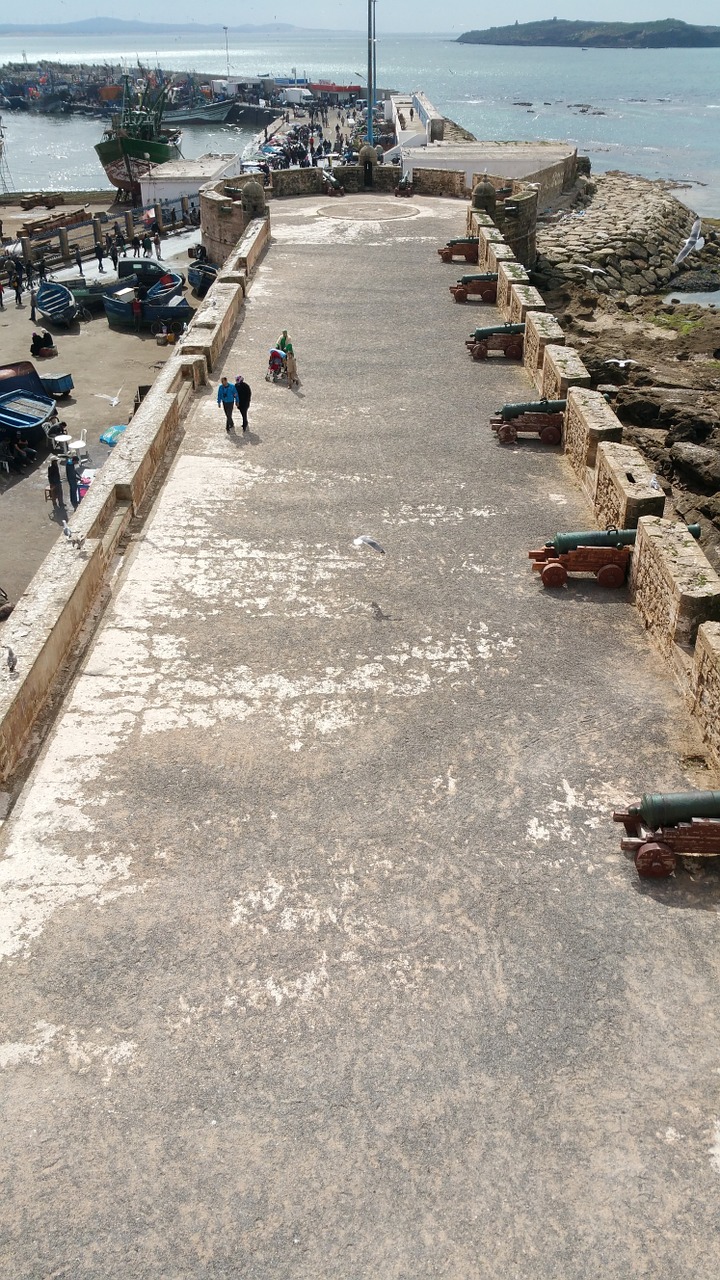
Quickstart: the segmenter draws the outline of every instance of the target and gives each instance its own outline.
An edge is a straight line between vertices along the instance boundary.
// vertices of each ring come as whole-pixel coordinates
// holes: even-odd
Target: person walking
[[[104,275],[104,268],[103,264],[104,256],[104,249],[102,243],[97,242],[94,247],[94,251],[96,256],[100,273]]]
[[[229,385],[227,377],[223,376],[219,385],[217,395],[217,404],[223,408],[226,418],[226,431],[229,432],[234,429],[233,414],[233,409],[237,403],[236,387]]]
[[[83,262],[79,246],[76,246],[74,255],[77,268],[81,276],[84,278]]]
[[[149,233],[146,233],[143,238],[142,243],[144,257],[148,258],[152,256],[152,250],[153,246],[152,239]]]
[[[23,287],[23,281],[24,265],[22,260],[18,259],[16,263],[16,277],[19,282],[21,291]]]
[[[135,329],[139,334],[142,317],[143,305],[138,293],[136,292],[132,302],[131,307]]]
[[[293,347],[291,343],[286,354],[286,367],[288,387],[290,389],[300,384],[297,371],[297,365]]]
[[[33,285],[30,289],[30,301],[31,313],[30,318],[32,323],[36,323],[37,321],[36,313],[37,291]]]
[[[133,256],[136,258],[140,257],[141,243],[139,236],[135,235],[132,240]]]
[[[114,270],[117,271],[119,258],[118,257],[118,250],[115,241],[111,239],[109,246],[109,254]]]
[[[154,234],[153,239],[157,260],[161,260],[161,241],[159,231],[156,230]]]
[[[76,453],[66,459],[66,477],[70,495],[70,499],[73,509],[76,510],[79,504],[77,463],[79,459]]]
[[[16,307],[22,307],[22,282],[20,274],[16,274],[14,280],[14,286]]]
[[[291,338],[289,338],[287,329],[284,329],[281,336],[276,343],[276,347],[285,353],[293,350]]]
[[[4,310],[4,287],[1,277],[0,280],[0,310]]]
[[[44,256],[41,256],[38,263],[38,274],[40,282],[45,282],[47,279],[47,265]]]
[[[34,276],[34,271],[32,261],[28,261],[25,268],[26,276],[27,287],[32,289]]]
[[[60,473],[57,460],[54,457],[49,466],[47,471],[49,488],[53,506],[53,510],[64,510],[65,506]]]
[[[242,430],[244,434],[248,431],[248,412],[252,396],[251,388],[242,375],[238,375],[235,380],[235,386],[236,402],[242,416],[243,425]]]
[[[127,251],[125,238],[122,232],[119,228],[115,234],[115,241],[118,253],[122,253],[123,257],[127,257]]]

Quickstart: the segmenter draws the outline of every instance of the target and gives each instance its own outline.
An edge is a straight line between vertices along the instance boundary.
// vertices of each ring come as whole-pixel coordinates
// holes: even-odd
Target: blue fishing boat
[[[0,429],[4,432],[10,431],[29,438],[56,412],[56,402],[49,397],[22,387],[18,387],[13,390],[0,393]]]
[[[183,281],[181,277],[174,273],[167,273],[160,281],[149,290],[142,302],[141,324],[145,327],[160,323],[186,322],[193,316],[193,310],[182,296]],[[104,296],[103,302],[109,325],[130,326],[134,324],[132,304],[137,292],[131,287],[122,287]]]
[[[70,290],[59,282],[42,282],[37,291],[36,307],[43,320],[48,323],[65,327],[69,327],[78,316],[79,307]]]
[[[194,289],[199,296],[204,296],[218,275],[219,267],[207,262],[196,262],[190,264],[188,270],[188,282]]]
[[[79,308],[85,308],[89,310],[102,310],[104,294],[112,291],[113,286],[118,284],[118,280],[105,276],[97,280],[87,280],[83,277],[70,278],[62,282],[70,291]]]

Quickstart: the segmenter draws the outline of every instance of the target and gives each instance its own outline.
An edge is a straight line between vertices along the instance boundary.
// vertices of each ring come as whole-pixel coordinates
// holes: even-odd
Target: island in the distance
[[[459,36],[458,42],[488,45],[551,46],[589,48],[631,48],[635,49],[720,47],[720,27],[692,25],[676,19],[639,23],[610,23],[554,19],[470,31]]]

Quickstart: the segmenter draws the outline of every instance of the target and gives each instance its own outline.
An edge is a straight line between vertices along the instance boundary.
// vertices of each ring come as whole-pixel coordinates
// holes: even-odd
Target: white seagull
[[[624,368],[631,365],[635,365],[639,362],[633,359],[628,359],[610,358],[605,361],[606,364],[615,365],[621,368]]]
[[[8,670],[12,673],[14,672],[17,666],[17,657],[16,655],[10,646],[6,646],[7,650],[7,662]]]
[[[367,535],[363,535],[356,537],[353,541],[353,545],[358,548],[364,545],[367,545],[381,555],[385,555],[385,551],[381,544],[371,537]]]
[[[101,398],[106,399],[114,408],[119,402],[123,387],[121,386],[115,396],[113,397],[109,395],[101,393],[94,393],[95,398]]]
[[[74,534],[66,520],[63,520],[62,524],[63,528],[63,535],[74,549],[79,550],[83,547],[85,540],[85,535]]]
[[[680,264],[694,251],[701,251],[705,244],[705,240],[700,234],[702,222],[700,218],[696,218],[688,238],[684,243],[674,262],[674,267]]]
[[[592,275],[596,274],[600,274],[604,275],[607,274],[606,270],[581,264],[575,264],[578,269]]]

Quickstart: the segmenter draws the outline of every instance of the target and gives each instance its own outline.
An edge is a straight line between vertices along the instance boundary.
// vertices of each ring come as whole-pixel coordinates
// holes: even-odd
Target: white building
[[[193,199],[197,198],[200,188],[207,183],[238,175],[242,172],[242,156],[238,153],[207,153],[193,160],[178,160],[151,166],[147,175],[141,181],[142,205],[149,206],[157,203],[176,202],[183,196]]]

